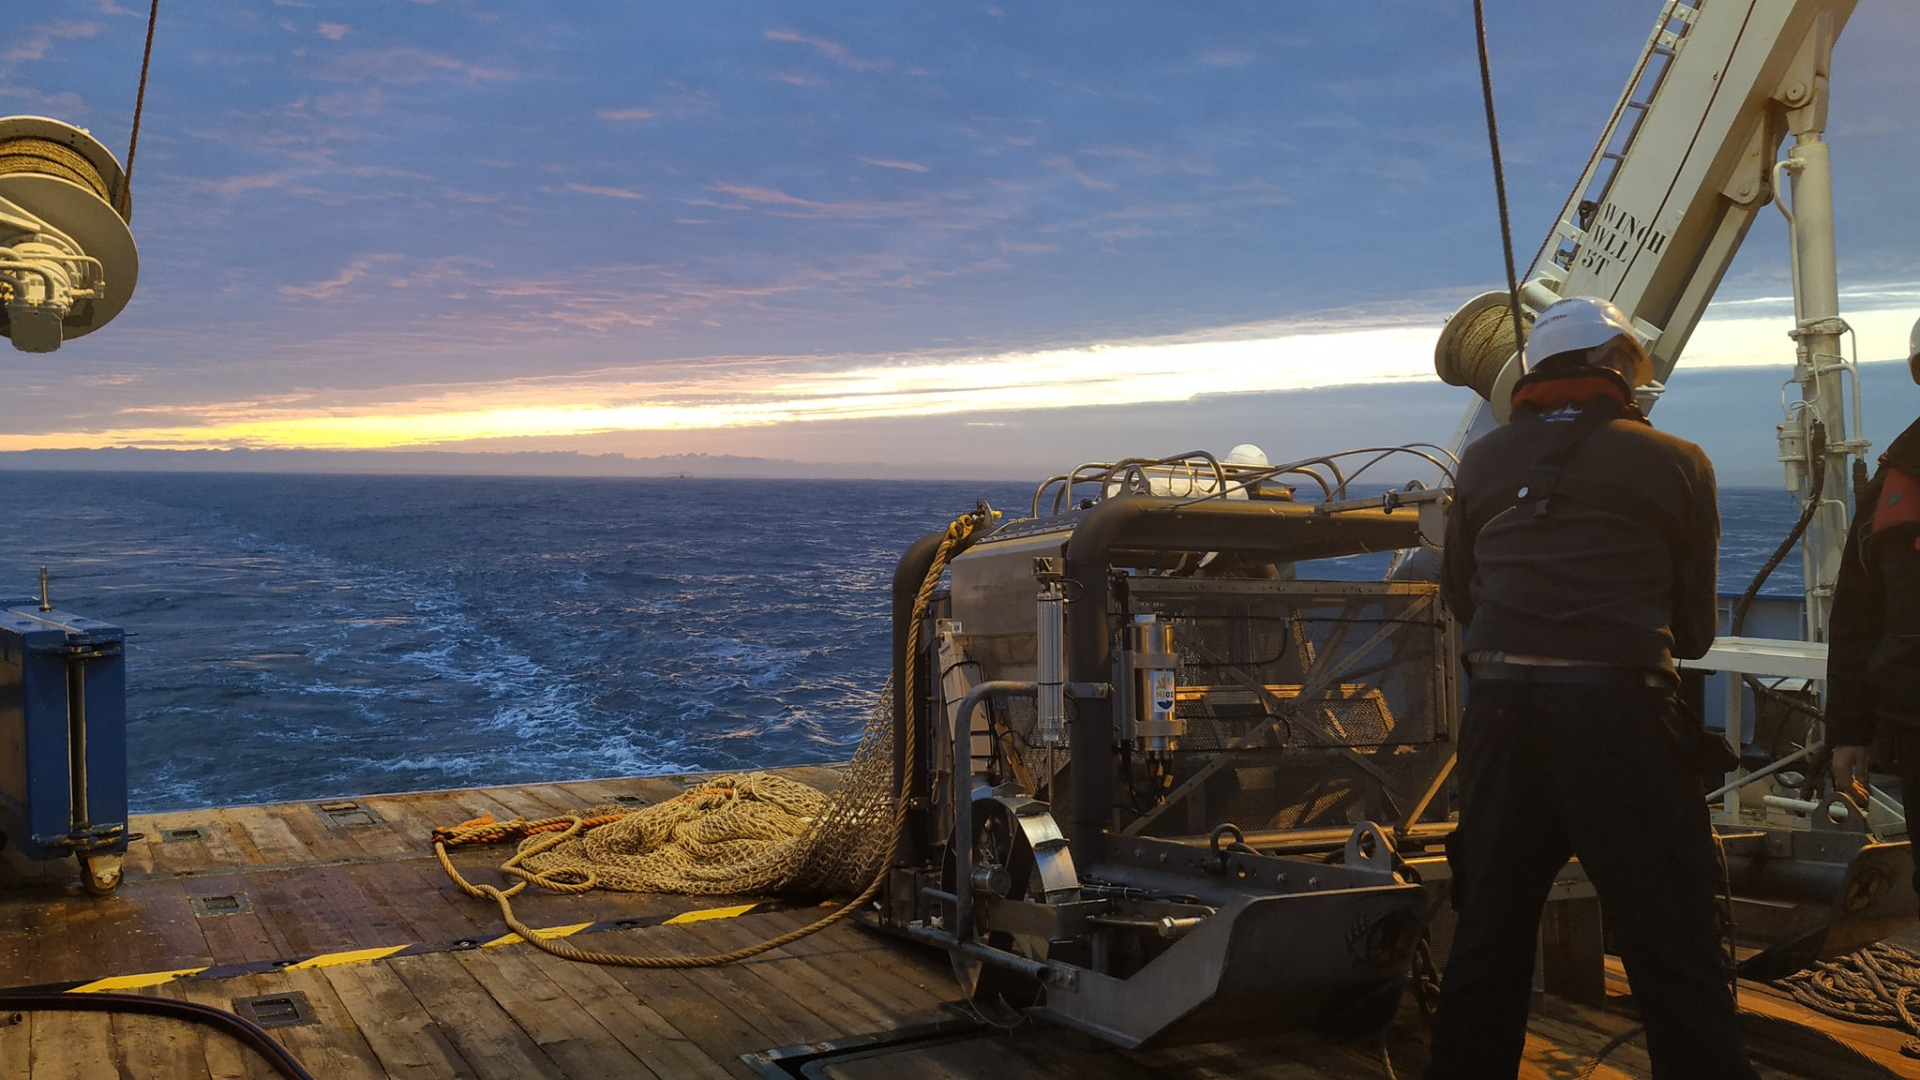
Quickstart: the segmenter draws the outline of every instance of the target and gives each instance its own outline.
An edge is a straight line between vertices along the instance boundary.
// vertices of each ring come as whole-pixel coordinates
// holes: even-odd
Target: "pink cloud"
[[[566,189],[577,192],[627,200],[643,201],[648,198],[644,193],[624,188],[590,185],[574,182],[570,182],[565,185]]]
[[[284,295],[297,296],[315,300],[331,300],[342,294],[351,285],[381,263],[399,260],[401,256],[394,254],[377,254],[352,260],[349,265],[332,279],[305,286],[282,286],[279,291]]]
[[[878,159],[862,156],[857,159],[862,163],[873,167],[891,169],[919,173],[928,173],[928,166],[915,162],[899,160]]]
[[[16,41],[0,55],[0,60],[9,61],[36,60],[44,59],[52,50],[57,41],[65,39],[85,39],[97,36],[102,28],[98,23],[51,22]]]
[[[790,29],[767,30],[764,35],[766,40],[809,45],[835,64],[855,71],[872,72],[889,70],[892,66],[891,62],[884,60],[875,60],[859,57],[844,46],[831,40],[805,35]]]
[[[1090,190],[1111,190],[1117,186],[1112,182],[1098,179],[1083,171],[1067,156],[1055,156],[1047,160],[1045,164],[1071,177]]]

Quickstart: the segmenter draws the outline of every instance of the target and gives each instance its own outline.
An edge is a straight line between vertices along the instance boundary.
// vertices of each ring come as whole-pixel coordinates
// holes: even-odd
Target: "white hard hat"
[[[1634,387],[1653,381],[1652,364],[1628,317],[1612,303],[1594,297],[1570,297],[1554,302],[1542,311],[1533,325],[1525,345],[1525,366],[1530,371],[1549,358],[1562,353],[1583,353],[1624,336],[1632,346],[1633,360],[1630,371],[1621,372]]]
[[[1224,462],[1231,464],[1254,466],[1266,466],[1270,464],[1263,450],[1255,444],[1244,443],[1234,446],[1226,457]]]

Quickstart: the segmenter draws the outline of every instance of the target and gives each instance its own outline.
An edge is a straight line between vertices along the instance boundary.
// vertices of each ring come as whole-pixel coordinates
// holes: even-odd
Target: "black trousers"
[[[1900,799],[1905,806],[1912,808],[1907,811],[1911,820],[1916,813],[1920,813],[1920,726],[1889,723],[1893,733],[1891,739],[1898,761],[1896,766],[1901,785]],[[1916,859],[1913,886],[1916,894],[1920,894],[1920,859]]]
[[[1570,856],[1577,856],[1600,895],[1604,923],[1620,954],[1643,1019],[1655,1080],[1753,1080],[1756,1075],[1742,1048],[1716,916],[1719,873],[1708,810],[1673,726],[1678,707],[1672,691],[1633,685],[1589,685],[1474,679],[1470,691],[1459,751],[1461,801],[1458,829],[1447,844],[1458,926],[1446,966],[1427,1080],[1509,1080],[1516,1075],[1525,1039],[1538,922],[1551,884]]]

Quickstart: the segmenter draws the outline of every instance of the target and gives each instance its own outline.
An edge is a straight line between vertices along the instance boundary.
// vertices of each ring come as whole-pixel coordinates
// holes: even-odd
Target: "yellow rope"
[[[873,899],[885,884],[891,866],[883,859],[874,879],[856,897],[817,921],[762,942],[723,954],[685,957],[618,954],[581,949],[557,939],[549,939],[516,919],[510,899],[532,884],[562,892],[581,893],[596,887],[593,873],[570,869],[544,875],[523,866],[524,862],[582,834],[590,827],[588,815],[574,814],[528,822],[517,821],[501,826],[489,821],[471,822],[451,830],[435,830],[434,850],[445,873],[468,895],[497,902],[505,924],[536,948],[565,959],[614,966],[653,969],[679,969],[719,966],[785,946],[837,923]],[[921,623],[953,551],[993,516],[984,505],[954,520],[943,538],[915,599],[907,634],[902,692],[911,715],[915,694]],[[533,835],[499,868],[504,875],[521,879],[507,889],[470,882],[455,869],[447,852],[448,846],[481,841],[467,837],[490,836],[502,829],[514,830]],[[892,834],[896,839],[904,832],[917,752],[915,725],[908,723],[904,732],[904,769],[893,801]],[[557,832],[551,826],[565,823]]]

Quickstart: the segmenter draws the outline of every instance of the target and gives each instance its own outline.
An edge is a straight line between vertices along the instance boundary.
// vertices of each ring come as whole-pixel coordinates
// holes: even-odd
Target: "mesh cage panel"
[[[1155,835],[1201,834],[1228,820],[1244,829],[1285,829],[1350,825],[1363,819],[1394,820],[1418,799],[1447,755],[1453,700],[1447,629],[1429,584],[1296,582],[1135,578],[1124,615],[1153,614],[1173,621],[1178,667],[1178,713],[1187,725],[1167,773],[1143,787],[1139,776],[1124,777],[1127,831]],[[1426,816],[1445,814],[1441,803]]]

